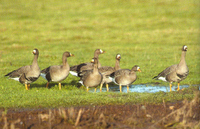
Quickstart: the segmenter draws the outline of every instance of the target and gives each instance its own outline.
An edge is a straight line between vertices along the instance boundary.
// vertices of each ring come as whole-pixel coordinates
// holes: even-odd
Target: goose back
[[[131,70],[129,69],[121,69],[116,71],[112,74],[110,75],[112,78],[113,82],[119,85],[129,85],[133,83],[137,78],[136,73],[136,71],[140,71],[141,72],[140,68],[138,67],[140,66],[135,65]]]
[[[47,80],[49,82],[51,81],[56,82],[60,82],[67,78],[68,74],[69,76],[69,72],[70,68],[69,65],[67,61],[67,57],[69,57],[74,56],[74,55],[67,51],[65,53],[64,51],[62,58],[63,64],[61,65],[56,65],[50,66],[46,68],[41,71],[41,76]]]
[[[70,73],[75,76],[79,75],[77,74],[79,73],[86,70],[92,70],[93,68],[93,63],[80,63],[82,64],[71,66],[70,69]],[[101,65],[98,58],[100,54],[106,53],[105,52],[105,51],[100,50],[102,49],[96,49],[94,52],[94,59],[95,57],[98,61],[98,68],[102,67],[101,66]]]

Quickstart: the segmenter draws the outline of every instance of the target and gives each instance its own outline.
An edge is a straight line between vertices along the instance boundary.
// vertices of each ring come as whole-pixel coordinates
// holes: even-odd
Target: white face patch
[[[100,53],[104,53],[103,52],[100,48]]]
[[[141,67],[137,67],[137,70],[141,69],[139,68]]]
[[[184,50],[187,50],[187,46],[184,46]]]
[[[33,53],[36,53],[36,50],[33,50]]]
[[[94,58],[92,58],[91,61],[91,63],[94,63]]]
[[[121,57],[118,53],[117,58],[121,58]]]

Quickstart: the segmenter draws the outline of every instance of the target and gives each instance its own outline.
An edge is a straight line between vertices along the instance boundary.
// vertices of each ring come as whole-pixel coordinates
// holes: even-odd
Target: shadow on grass
[[[61,82],[61,86],[63,87],[70,86],[74,86],[78,88],[80,88],[82,85],[76,81],[71,81],[70,83],[66,83],[62,82],[64,83]],[[35,88],[46,88],[46,84],[48,83],[44,83],[38,84],[39,83],[34,83],[30,85],[30,89]],[[48,86],[48,89],[50,89],[54,87],[58,87],[58,82],[50,82]]]
[[[35,88],[46,88],[46,83],[38,84],[39,83],[34,83],[30,85],[30,89]]]

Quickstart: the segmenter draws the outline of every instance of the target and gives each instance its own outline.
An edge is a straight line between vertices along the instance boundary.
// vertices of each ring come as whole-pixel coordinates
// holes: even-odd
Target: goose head
[[[65,57],[69,57],[74,56],[73,54],[67,51],[63,53],[64,58]]]
[[[182,51],[187,51],[187,47],[188,46],[184,45],[183,44]]]
[[[96,53],[97,55],[105,53],[106,52],[100,49],[96,49],[95,51],[95,55]]]
[[[141,72],[141,70],[139,66],[137,65],[135,65],[132,69],[132,71],[136,72],[137,71]]]
[[[32,53],[35,55],[39,55],[39,50],[36,48],[35,48]]]
[[[93,58],[94,62],[92,63],[97,64],[98,64],[98,59],[97,58]]]
[[[117,54],[116,57],[117,60],[120,60],[121,59],[121,55],[119,54]]]
[[[92,58],[90,62],[93,63],[94,63],[94,58]]]

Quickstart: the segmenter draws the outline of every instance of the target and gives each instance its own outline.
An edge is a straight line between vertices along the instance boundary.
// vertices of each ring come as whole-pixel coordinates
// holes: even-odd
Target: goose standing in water
[[[185,58],[187,50],[187,46],[185,45],[183,45],[182,50],[181,58],[179,64],[176,64],[166,68],[166,69],[153,78],[153,79],[157,79],[165,81],[168,81],[170,84],[170,90],[171,92],[172,83],[174,82],[178,82],[178,87],[177,91],[179,91],[180,88],[179,87],[181,81],[185,79],[188,75],[189,74],[189,70],[186,64]]]
[[[108,82],[109,83],[113,81],[109,79],[108,75],[109,75],[116,71],[120,69],[120,63],[121,55],[119,54],[116,55],[116,60],[115,67],[105,66],[101,66],[103,67],[98,68],[99,72],[103,75],[103,79],[100,85],[100,93],[102,90],[103,84],[106,83],[107,93],[109,90]]]
[[[141,72],[140,67],[137,65],[135,65],[131,70],[129,69],[120,69],[111,74],[110,77],[111,80],[118,85],[119,85],[120,91],[121,93],[122,91],[122,86],[127,86],[127,92],[129,92],[129,85],[133,83],[137,79],[136,72],[137,71]]]
[[[59,82],[59,90],[61,90],[61,81],[62,81],[67,78],[67,77],[69,74],[70,67],[67,61],[67,57],[69,57],[74,56],[74,55],[67,51],[63,53],[62,59],[63,63],[62,65],[58,65],[50,66],[49,67],[42,70],[41,72],[41,76],[48,81],[46,85],[47,89],[48,88],[49,82]]]
[[[70,67],[70,73],[74,76],[78,76],[78,72],[79,73],[85,70],[89,70],[93,69],[93,63],[81,63],[83,64],[75,65]],[[101,66],[101,65],[98,58],[100,54],[106,53],[105,52],[105,51],[100,50],[102,49],[96,49],[94,52],[94,59],[95,57],[98,61],[98,68],[102,67]]]
[[[98,71],[98,59],[96,58],[94,58],[94,63],[93,68],[92,70],[88,70],[87,72],[83,74],[80,81],[79,82],[87,88],[87,92],[88,92],[90,87],[95,87],[95,91],[96,93],[96,88],[101,82],[103,78],[102,74]]]
[[[25,84],[26,91],[27,89],[28,91],[30,87],[30,83],[31,83],[35,81],[39,78],[40,74],[40,72],[41,72],[37,61],[39,54],[39,53],[38,49],[34,49],[33,51],[34,57],[32,64],[33,65],[24,66],[7,74],[4,76],[8,76],[10,78],[20,82],[20,83]]]

